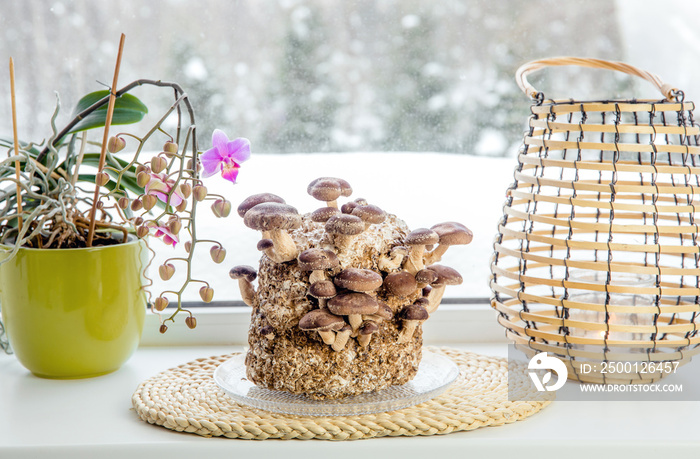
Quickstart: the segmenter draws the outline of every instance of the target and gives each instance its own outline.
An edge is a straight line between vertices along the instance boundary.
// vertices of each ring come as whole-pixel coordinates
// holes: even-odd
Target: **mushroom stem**
[[[443,244],[439,244],[432,252],[425,254],[425,264],[430,265],[441,261],[442,257],[446,252],[450,245]]]
[[[433,287],[430,291],[427,297],[429,303],[426,307],[427,313],[431,314],[436,311],[440,304],[444,294],[446,286],[446,284],[439,285],[433,285]]]
[[[356,336],[360,326],[361,326],[363,321],[362,316],[361,314],[349,314],[348,319],[349,323],[352,328],[352,337]]]
[[[319,330],[318,332],[321,337],[322,338],[324,343],[328,345],[333,345],[335,341],[336,337],[336,335],[334,331],[330,330]]]
[[[404,264],[404,269],[406,269],[410,274],[415,275],[419,271],[425,267],[423,258],[425,251],[425,245],[413,245],[410,249],[408,258]]]
[[[309,284],[314,284],[314,283],[322,281],[327,280],[327,277],[325,273],[325,270],[313,270],[309,277]]]
[[[342,351],[345,347],[350,337],[352,330],[350,326],[345,326],[344,328],[337,332],[334,343],[332,345],[332,349],[336,352]]]
[[[358,337],[358,342],[361,347],[367,347],[369,344],[371,340],[372,334],[360,334]]]
[[[337,200],[334,200],[330,201],[326,201],[326,206],[328,207],[332,207],[338,209],[338,207]]]
[[[412,338],[414,333],[417,326],[420,321],[414,320],[404,320],[404,327],[399,334],[398,339],[398,343],[404,343],[408,342]]]
[[[278,229],[270,230],[270,238],[274,243],[274,255],[277,259],[272,260],[281,263],[294,260],[298,256],[299,252],[293,239],[285,230]]]
[[[243,300],[245,304],[252,307],[256,293],[256,291],[252,283],[245,278],[239,278],[238,281],[240,292]]]

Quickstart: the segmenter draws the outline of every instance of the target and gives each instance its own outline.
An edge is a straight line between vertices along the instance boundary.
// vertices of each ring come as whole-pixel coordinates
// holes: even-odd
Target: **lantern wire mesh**
[[[658,77],[620,63],[574,58],[556,58],[527,64],[518,71],[519,85],[535,99],[524,141],[498,229],[491,268],[492,305],[499,313],[499,323],[506,328],[506,336],[530,356],[545,351],[562,359],[569,369],[569,379],[603,383],[649,383],[657,380],[685,362],[699,350],[700,277],[699,223],[695,213],[700,207],[700,149],[698,145],[700,130],[693,120],[694,103],[684,101],[683,93],[661,83]],[[527,83],[526,74],[547,65],[573,65],[610,68],[639,76],[653,82],[668,98],[659,100],[609,100],[599,101],[547,100]],[[610,372],[602,362],[631,362]],[[583,363],[598,371],[583,372]]]

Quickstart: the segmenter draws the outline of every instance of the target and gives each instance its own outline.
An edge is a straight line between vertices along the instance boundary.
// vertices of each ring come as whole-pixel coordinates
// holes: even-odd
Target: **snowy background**
[[[585,1],[533,0],[197,0],[93,2],[85,0],[0,0],[0,61],[15,60],[20,138],[38,141],[50,135],[49,121],[58,91],[63,106],[57,124],[66,123],[74,105],[83,94],[103,88],[111,80],[120,32],[127,34],[119,86],[141,77],[177,81],[189,93],[197,113],[200,150],[209,148],[211,130],[219,127],[231,137],[245,136],[253,142],[253,158],[241,168],[239,185],[213,180],[206,184],[237,204],[248,195],[264,191],[277,193],[304,213],[317,205],[304,191],[314,177],[333,175],[347,179],[359,195],[404,219],[412,229],[452,219],[466,224],[476,234],[472,245],[450,250],[444,262],[460,270],[466,283],[447,292],[450,296],[488,297],[488,262],[505,191],[512,178],[515,157],[529,111],[529,102],[513,81],[515,70],[528,60],[559,55],[588,56],[626,62],[657,74],[683,90],[691,101],[700,93],[700,2],[677,0],[589,0]],[[552,98],[655,98],[659,95],[645,82],[614,73],[562,67],[534,74],[529,81]],[[216,301],[240,298],[227,272],[235,264],[256,264],[258,233],[245,228],[238,216],[218,220],[204,207],[202,236],[222,240],[229,254],[222,266],[209,261],[208,247],[201,252],[200,273],[214,284]],[[152,123],[170,103],[169,98],[139,87],[135,92],[151,109],[142,126]],[[9,90],[0,90],[0,137],[11,136]],[[422,190],[431,189],[447,198],[437,202],[426,198]],[[8,72],[0,70],[0,88],[9,88]],[[174,254],[168,247],[161,247],[162,258]],[[197,287],[185,299],[198,300]]]

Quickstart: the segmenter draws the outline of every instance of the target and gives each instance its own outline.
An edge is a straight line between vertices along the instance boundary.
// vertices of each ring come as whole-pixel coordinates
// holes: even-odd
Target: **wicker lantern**
[[[526,63],[515,74],[520,88],[534,100],[528,127],[498,230],[491,267],[492,306],[499,312],[498,320],[516,346],[531,356],[544,351],[560,358],[568,367],[570,379],[603,383],[650,383],[674,371],[699,350],[700,296],[700,217],[695,216],[700,207],[700,165],[699,130],[693,119],[694,103],[685,101],[682,92],[662,83],[657,76],[622,63],[580,58],[553,58]],[[528,83],[527,74],[546,66],[574,65],[615,70],[638,76],[654,84],[665,97],[660,100],[614,100],[596,101],[548,100]]]

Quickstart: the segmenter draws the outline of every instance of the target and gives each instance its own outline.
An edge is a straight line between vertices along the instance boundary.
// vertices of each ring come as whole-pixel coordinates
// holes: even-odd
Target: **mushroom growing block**
[[[311,182],[308,192],[326,206],[314,211],[314,202],[310,199],[311,212],[301,215],[275,195],[263,194],[249,198],[239,209],[247,226],[263,232],[263,239],[257,247],[266,254],[261,257],[257,274],[257,289],[249,288],[247,281],[236,272],[234,277],[240,281],[252,308],[246,365],[248,379],[258,386],[307,396],[314,399],[333,399],[356,395],[406,383],[416,375],[422,354],[422,321],[428,318],[428,299],[421,298],[423,286],[433,283],[435,301],[449,282],[437,283],[439,275],[422,267],[426,245],[437,243],[437,231],[423,230],[429,237],[415,241],[415,236],[402,220],[363,199],[342,203],[342,214],[338,209],[338,199],[350,196],[351,186],[342,179],[324,177]]]

